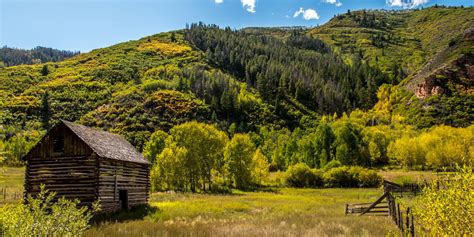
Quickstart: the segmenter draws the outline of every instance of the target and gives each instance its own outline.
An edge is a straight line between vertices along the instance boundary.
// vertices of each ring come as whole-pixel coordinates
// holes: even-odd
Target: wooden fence
[[[387,203],[383,202],[387,197],[388,193],[386,191],[382,196],[378,198],[375,202],[371,203],[346,204],[345,212],[346,216],[348,214],[356,214],[363,215],[367,213],[378,215],[383,215],[388,216],[389,212]]]
[[[384,180],[383,183],[384,192],[389,192],[393,195],[395,195],[403,197],[404,193],[406,195],[413,195],[415,196],[421,192],[421,189],[426,185],[413,184],[401,185],[388,181]]]
[[[400,209],[400,204],[396,202],[395,196],[417,195],[422,190],[422,186],[416,184],[406,185],[402,186],[385,180],[383,183],[384,190],[384,194],[378,198],[375,202],[369,203],[346,204],[345,210],[345,214],[356,214],[363,215],[367,214],[389,216],[394,222],[400,230],[403,236],[415,236],[415,224],[413,214],[409,207],[404,210]]]
[[[413,214],[411,211],[410,207],[407,207],[406,210],[402,210],[399,203],[396,203],[396,200],[391,193],[388,193],[387,198],[389,213],[389,215],[394,222],[400,230],[403,236],[410,236],[414,237],[415,235],[415,227]]]

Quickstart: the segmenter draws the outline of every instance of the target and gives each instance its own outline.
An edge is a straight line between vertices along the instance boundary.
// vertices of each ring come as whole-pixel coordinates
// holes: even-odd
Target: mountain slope
[[[474,8],[448,7],[432,7],[421,10],[391,11],[364,11],[350,12],[336,17],[326,24],[308,31],[311,36],[322,39],[348,58],[354,53],[358,53],[372,65],[389,74],[393,84],[400,83],[392,88],[379,91],[378,104],[374,109],[376,114],[389,114],[394,117],[402,116],[407,123],[422,127],[429,127],[435,124],[447,124],[455,126],[469,126],[474,120],[474,97],[473,93],[474,85],[473,61],[474,55],[474,42],[473,38],[474,24]],[[388,110],[376,111],[381,108],[391,108]]]
[[[372,65],[377,65],[381,70],[389,73],[396,79],[400,80],[418,71],[439,52],[447,48],[450,42],[459,38],[474,24],[474,11],[472,7],[467,8],[453,7],[432,7],[421,10],[385,11],[382,10],[350,12],[336,17],[323,26],[312,29],[307,32],[314,37],[320,38],[327,43],[334,46],[343,54],[361,53],[366,60]],[[404,75],[400,77],[402,71]]]
[[[352,12],[335,18],[325,25],[314,29],[290,28],[286,29],[252,28],[237,31],[222,29],[212,25],[194,24],[188,29],[155,35],[78,55],[61,62],[0,68],[0,140],[15,136],[26,136],[30,143],[38,133],[28,133],[24,131],[44,131],[47,127],[45,120],[55,121],[62,119],[77,121],[121,134],[140,148],[155,129],[167,130],[184,121],[194,120],[217,123],[220,128],[227,129],[234,122],[237,132],[257,131],[262,124],[293,129],[302,125],[300,121],[314,120],[324,114],[342,114],[356,109],[371,110],[378,123],[393,120],[385,116],[404,116],[404,122],[422,127],[443,123],[464,126],[472,124],[472,35],[467,30],[472,24],[473,8],[431,8],[426,10],[390,12],[382,11]],[[420,99],[415,96],[418,86],[430,78],[440,79],[439,75],[445,77],[446,93]],[[441,26],[450,28],[435,28]]]
[[[264,124],[268,119],[273,124],[284,123],[281,119],[272,115],[275,108],[261,100],[259,95],[230,76],[208,65],[202,52],[195,50],[182,40],[182,32],[177,32],[160,34],[79,55],[62,62],[39,65],[21,65],[0,69],[0,122],[3,134],[10,133],[20,133],[24,130],[42,130],[42,118],[49,115],[44,113],[45,107],[49,108],[51,121],[62,119],[74,121],[79,120],[88,125],[102,127],[124,135],[137,146],[141,147],[150,134],[156,129],[166,130],[177,124],[191,120],[223,122],[223,127],[228,126],[230,122],[242,122],[241,129],[250,129],[257,124]],[[188,78],[197,73],[203,73],[219,79],[210,84],[201,84],[215,90],[211,98],[199,97],[190,89],[191,83]],[[235,109],[240,117],[227,119],[227,114],[219,108],[226,99],[236,100],[238,96],[240,107]],[[223,96],[225,88],[231,88],[236,98]],[[43,73],[44,66],[48,68],[48,74]],[[46,93],[48,97],[47,104],[43,99]]]

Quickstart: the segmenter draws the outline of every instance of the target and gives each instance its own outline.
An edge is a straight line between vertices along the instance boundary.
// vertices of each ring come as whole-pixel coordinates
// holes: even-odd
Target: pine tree
[[[42,96],[41,103],[41,117],[42,125],[43,129],[48,130],[49,130],[50,127],[51,111],[49,103],[49,94],[47,90]]]
[[[44,65],[42,68],[41,72],[42,76],[47,76],[49,73],[49,69],[47,65]]]
[[[177,41],[176,36],[174,32],[173,33],[172,31],[171,36],[170,38],[171,42],[176,42]]]

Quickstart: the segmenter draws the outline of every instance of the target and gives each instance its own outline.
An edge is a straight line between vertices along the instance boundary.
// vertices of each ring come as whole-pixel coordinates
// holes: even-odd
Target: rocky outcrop
[[[415,94],[418,98],[426,98],[432,95],[437,95],[442,94],[446,91],[440,84],[443,83],[438,80],[434,79],[428,79],[418,86],[418,88]]]
[[[437,70],[429,76],[424,79],[423,83],[418,84],[415,94],[418,98],[426,98],[430,96],[443,94],[450,93],[450,87],[447,85],[449,84],[453,85],[455,89],[461,92],[465,92],[469,93],[474,92],[474,56],[463,55],[460,59],[455,60],[441,68]]]
[[[412,90],[418,98],[426,98],[433,95],[448,94],[455,90],[462,93],[474,93],[474,48],[471,46],[474,45],[474,27],[469,28],[457,42],[453,41],[453,45],[450,46],[436,55],[433,59],[424,66],[424,68],[414,75],[412,80],[407,84],[407,88]],[[465,49],[464,53],[459,55],[456,59],[448,60],[452,51],[459,51],[460,48]]]

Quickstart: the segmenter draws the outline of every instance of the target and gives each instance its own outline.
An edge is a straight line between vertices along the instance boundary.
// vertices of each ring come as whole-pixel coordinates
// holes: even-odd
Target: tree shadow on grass
[[[130,209],[126,210],[123,209],[115,212],[109,213],[99,213],[94,216],[91,221],[91,225],[99,225],[106,222],[121,222],[137,220],[141,220],[145,217],[153,213],[157,212],[160,208],[151,206],[148,204],[144,204],[135,206]]]

